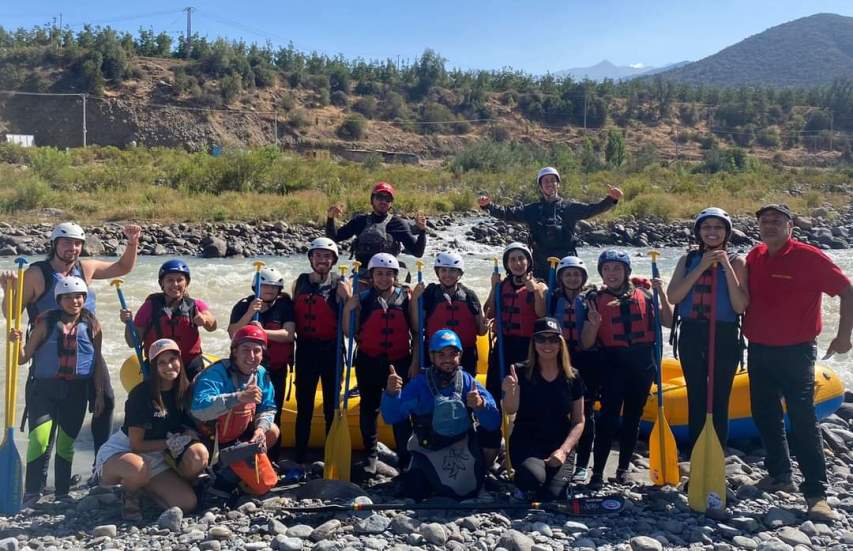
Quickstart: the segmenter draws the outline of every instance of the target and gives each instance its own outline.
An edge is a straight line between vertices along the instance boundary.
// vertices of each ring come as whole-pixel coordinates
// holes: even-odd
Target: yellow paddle
[[[675,486],[679,483],[678,453],[675,439],[664,413],[664,402],[662,384],[662,349],[663,345],[661,324],[660,320],[659,295],[658,288],[653,289],[653,307],[655,314],[655,360],[657,372],[657,417],[649,438],[649,447],[650,479],[653,484],[659,486],[670,485]],[[657,258],[661,254],[657,251],[650,251],[649,255],[652,261],[652,272],[653,278],[660,278],[660,273],[657,264]]]
[[[349,481],[351,470],[351,440],[345,411],[340,408],[340,390],[342,374],[343,310],[344,303],[340,302],[338,306],[338,322],[336,342],[336,357],[335,388],[336,394],[334,418],[325,442],[324,457],[324,479]],[[339,267],[341,278],[345,278],[348,268],[343,265]]]
[[[715,356],[717,273],[717,267],[715,262],[711,267],[712,276],[711,280],[710,315],[708,333],[708,364],[705,424],[693,448],[690,459],[691,466],[688,493],[688,504],[694,511],[705,512],[709,509],[724,509],[726,501],[725,470],[725,454],[716,432],[713,421],[713,395]]]
[[[14,433],[16,406],[17,375],[21,343],[20,339],[16,342],[9,344],[8,340],[13,318],[15,331],[20,333],[23,304],[23,284],[24,266],[27,262],[26,258],[20,257],[15,260],[18,266],[17,281],[17,289],[14,298],[14,312],[11,306],[13,300],[11,283],[7,287],[6,297],[7,301],[7,361],[5,437],[4,441],[0,448],[0,514],[9,515],[19,512],[22,504],[23,488],[23,470],[21,458],[14,441]]]

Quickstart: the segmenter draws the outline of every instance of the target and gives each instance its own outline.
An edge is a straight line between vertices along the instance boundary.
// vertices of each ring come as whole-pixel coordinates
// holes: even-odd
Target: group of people
[[[26,501],[32,504],[44,490],[50,446],[56,441],[56,495],[68,495],[74,444],[89,403],[96,449],[95,476],[102,485],[123,485],[125,517],[140,518],[139,496],[142,489],[163,505],[195,509],[201,487],[227,495],[238,490],[262,495],[275,485],[285,376],[295,367],[296,406],[294,462],[285,476],[297,480],[303,476],[317,385],[321,383],[327,433],[340,392],[338,334],[354,336],[360,429],[367,455],[357,474],[370,478],[378,469],[378,415],[393,427],[400,472],[398,491],[417,500],[436,493],[462,499],[476,494],[502,451],[521,497],[540,500],[558,499],[572,484],[600,490],[613,441],[619,441],[616,483],[627,484],[641,416],[658,366],[659,325],[671,327],[687,383],[691,445],[698,436],[704,419],[710,323],[716,324],[714,421],[721,444],[726,445],[729,391],[747,338],[753,415],[767,450],[765,490],[790,489],[793,481],[788,442],[794,447],[805,480],[801,485],[812,519],[827,521],[836,518],[826,500],[826,470],[812,396],[822,293],[841,297],[841,320],[827,354],[849,352],[853,315],[853,287],[839,268],[820,250],[792,239],[793,215],[785,205],[766,205],[756,213],[762,242],[744,258],[728,250],[732,219],[720,208],[705,209],[694,220],[695,247],[679,260],[666,291],[660,278],[636,278],[627,252],[607,249],[597,259],[598,286],[575,250],[574,224],[614,206],[622,195],[616,187],[599,204],[589,205],[559,198],[559,172],[547,166],[536,177],[542,200],[526,207],[500,209],[483,195],[478,204],[493,215],[530,223],[533,248],[514,242],[505,248],[485,303],[461,281],[466,264],[459,252],[443,251],[434,258],[435,283],[410,286],[401,281],[400,251],[422,257],[426,244],[426,218],[419,214],[413,222],[390,214],[396,190],[382,181],[371,192],[372,211],[335,228],[342,209],[330,207],[324,236],[308,246],[309,271],[300,275],[287,293],[282,274],[273,268],[259,269],[251,294],[233,306],[228,327],[231,343],[229,356],[210,365],[202,353],[200,330],[216,331],[217,321],[204,301],[189,296],[190,270],[180,259],[165,262],[158,273],[161,292],[150,295],[136,312],[121,310],[127,344],[141,347],[148,367],[145,379],[129,392],[122,429],[110,436],[114,403],[90,281],[124,276],[134,268],[140,228],[126,226],[128,246],[118,262],[79,258],[85,236],[77,224],[59,224],[52,234],[49,258],[32,265],[24,274],[24,298],[31,325],[20,363],[32,361],[26,395],[30,442],[27,452]],[[351,278],[337,273],[338,241],[354,237],[353,256],[362,266]],[[485,386],[476,381],[477,340],[492,328]],[[786,400],[792,432],[785,434],[780,397]],[[211,484],[199,484],[212,465],[215,475]],[[15,275],[0,275],[4,290]]]

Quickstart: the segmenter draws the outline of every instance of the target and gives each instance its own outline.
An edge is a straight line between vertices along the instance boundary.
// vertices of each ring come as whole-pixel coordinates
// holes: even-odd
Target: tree
[[[337,129],[337,133],[339,137],[345,140],[356,140],[361,139],[364,135],[366,127],[366,119],[361,114],[353,113],[355,114],[348,115],[343,122]]]
[[[623,137],[620,131],[612,128],[609,132],[605,149],[605,160],[610,165],[617,168],[622,166],[625,160],[625,146]]]

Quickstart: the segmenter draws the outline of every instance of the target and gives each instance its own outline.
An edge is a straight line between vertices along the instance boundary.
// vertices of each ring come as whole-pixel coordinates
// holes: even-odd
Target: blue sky
[[[290,1],[154,0],[136,3],[101,0],[38,0],[34,2],[0,3],[0,23],[5,29],[49,23],[62,12],[63,23],[79,29],[85,21],[135,32],[141,26],[178,33],[185,28],[184,6],[194,6],[193,30],[203,35],[285,45],[291,40],[298,49],[372,59],[415,59],[425,48],[432,48],[447,59],[450,67],[494,69],[508,66],[536,74],[589,65],[606,58],[619,65],[638,64],[653,66],[684,60],[698,60],[748,36],[793,19],[822,12],[853,16],[853,3],[849,0],[715,0],[680,1],[606,0],[408,0]]]

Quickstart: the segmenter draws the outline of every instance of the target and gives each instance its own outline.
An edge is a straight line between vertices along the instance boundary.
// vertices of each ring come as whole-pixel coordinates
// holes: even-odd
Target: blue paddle
[[[549,257],[547,260],[550,266],[548,277],[548,288],[546,296],[546,311],[548,316],[553,316],[551,301],[556,284],[556,267],[560,260],[558,257]]]
[[[261,269],[265,266],[265,263],[261,261],[255,261],[254,264],[256,271],[254,277],[254,290],[256,299],[260,298],[261,292],[261,282],[260,273]],[[260,310],[254,314],[253,321],[259,321],[260,317]]]
[[[494,289],[496,337],[498,352],[498,358],[500,381],[501,385],[506,375],[506,370],[504,360],[503,331],[501,285],[500,279]],[[509,417],[504,413],[502,413],[502,431],[506,448],[504,456],[505,460],[505,469],[508,473],[512,473],[512,467],[509,455],[510,428],[509,423]],[[498,258],[494,257],[494,274],[500,274]]]
[[[418,318],[419,359],[419,369],[422,370],[425,368],[425,334],[424,319],[423,292],[418,298],[417,308]],[[421,260],[416,260],[418,284],[423,283],[423,270],[424,262]]]
[[[133,342],[134,348],[143,378],[147,376],[149,370],[147,363],[144,359],[141,341],[137,332],[136,327],[132,319],[129,319],[126,323]],[[118,299],[121,307],[124,311],[128,309],[125,297],[120,287],[124,282],[121,278],[111,280],[110,284],[116,288]]]
[[[345,381],[344,398],[344,404],[343,408],[345,413],[347,411],[350,386],[350,376],[353,364],[353,359],[356,319],[356,312],[354,308],[350,313],[347,352],[347,369]],[[353,293],[358,293],[359,279],[360,262],[354,261],[352,265],[352,283]]]

